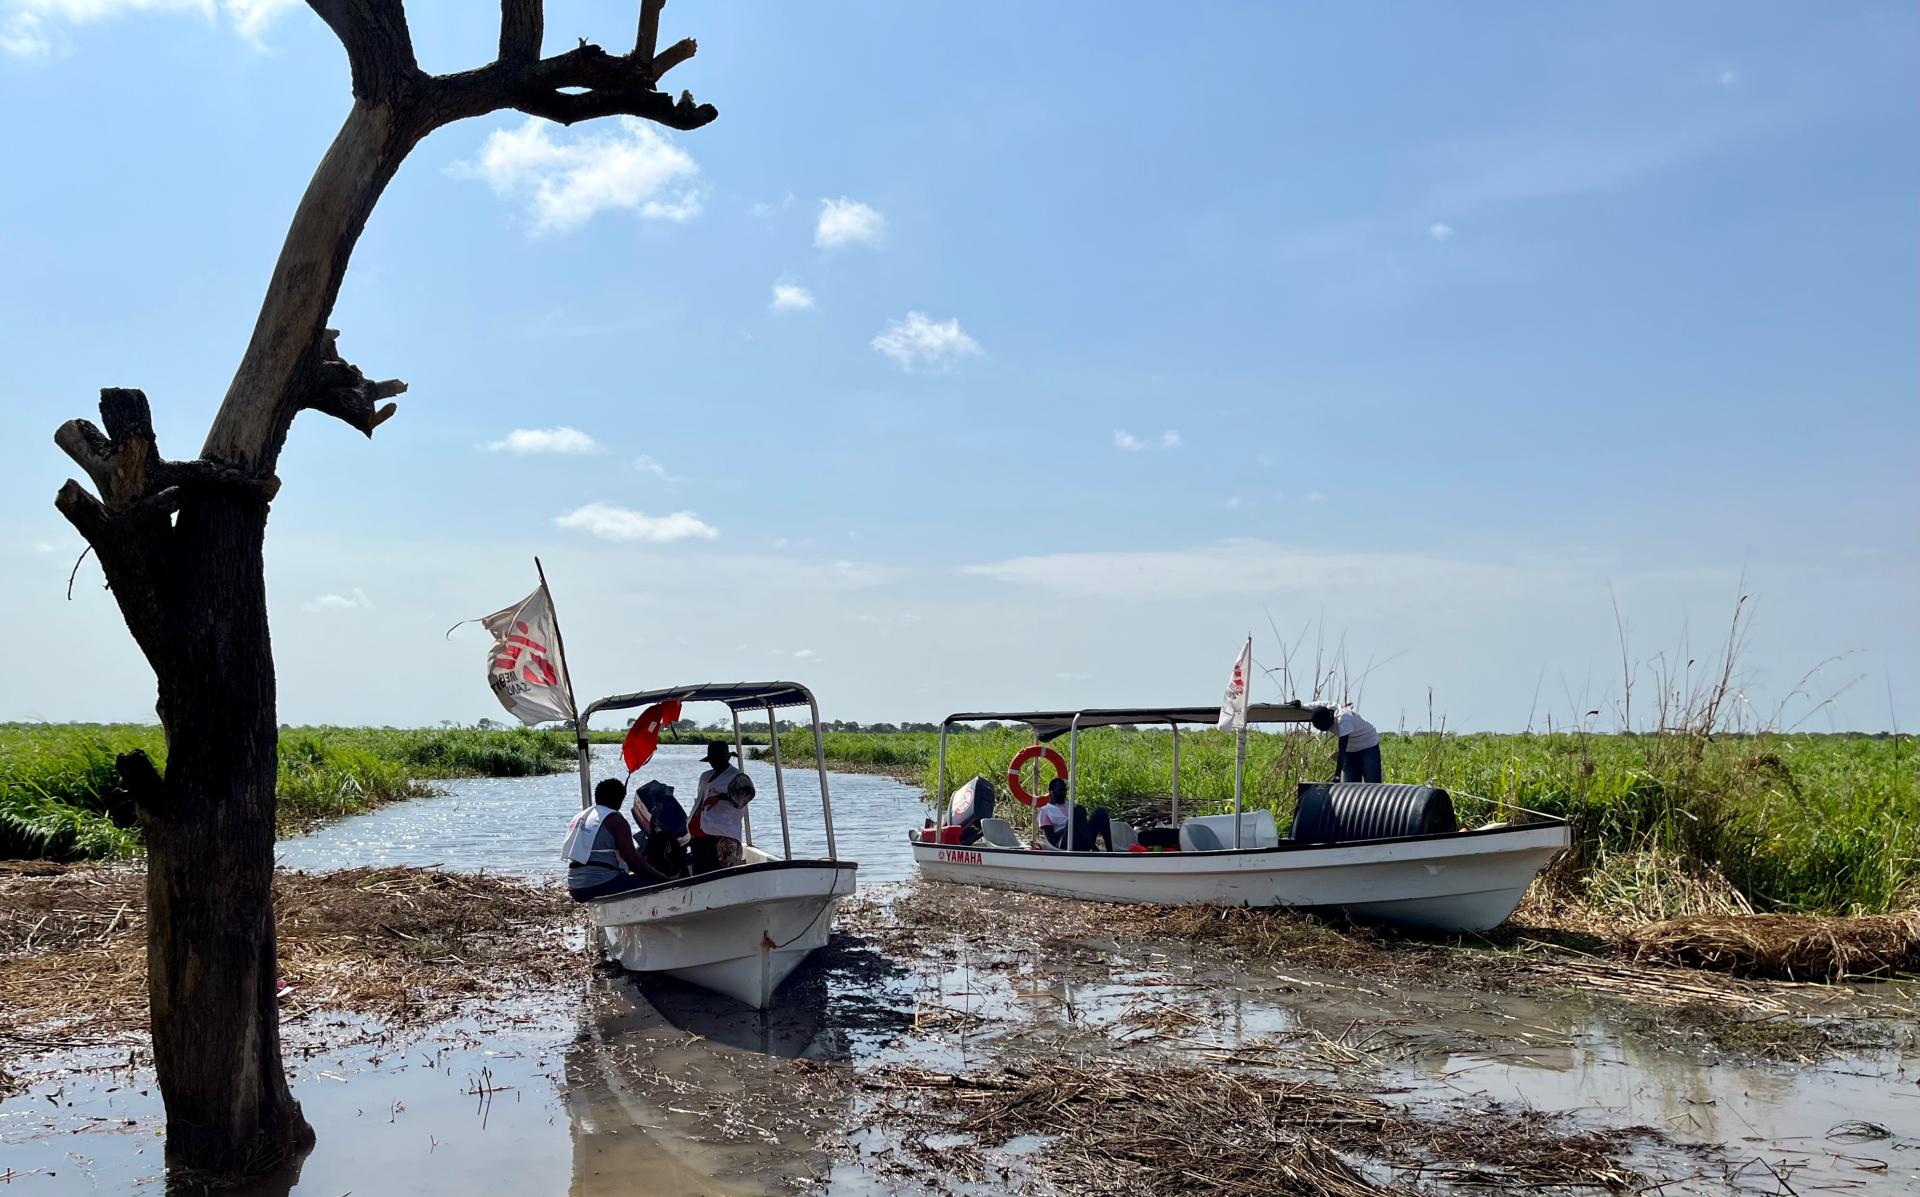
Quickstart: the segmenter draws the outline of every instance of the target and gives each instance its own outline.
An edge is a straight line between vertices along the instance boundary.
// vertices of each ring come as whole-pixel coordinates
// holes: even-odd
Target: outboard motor
[[[992,784],[982,777],[976,776],[954,791],[951,797],[951,823],[960,826],[977,825],[984,818],[992,817],[997,793]]]
[[[1459,829],[1449,794],[1442,788],[1426,785],[1367,783],[1301,783],[1299,787],[1291,839],[1301,843],[1338,843],[1362,840],[1451,833]]]

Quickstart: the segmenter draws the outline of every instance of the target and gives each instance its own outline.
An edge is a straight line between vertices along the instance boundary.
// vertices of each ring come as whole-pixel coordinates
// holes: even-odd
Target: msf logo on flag
[[[494,638],[487,657],[489,685],[508,712],[526,724],[575,718],[565,664],[557,648],[557,636],[551,602],[543,586],[515,605],[486,617],[481,621]]]
[[[1231,677],[1225,693],[1219,715],[1218,726],[1220,730],[1241,730],[1247,726],[1248,701],[1248,684],[1252,668],[1251,653],[1251,636],[1234,662]]]
[[[492,680],[496,690],[511,682],[517,671],[522,681],[535,686],[552,686],[558,683],[559,675],[548,655],[549,651],[546,645],[531,638],[529,625],[523,621],[514,621],[513,628],[492,664],[495,675]],[[523,652],[527,660],[522,665]]]

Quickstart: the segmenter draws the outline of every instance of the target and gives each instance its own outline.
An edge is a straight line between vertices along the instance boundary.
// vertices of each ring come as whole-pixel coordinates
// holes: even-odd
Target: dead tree
[[[121,759],[122,772],[135,792],[147,847],[149,989],[155,1066],[167,1109],[167,1157],[172,1164],[226,1175],[266,1170],[294,1158],[313,1138],[283,1072],[276,1006],[276,938],[270,891],[275,826],[277,723],[262,551],[278,456],[296,414],[315,410],[369,435],[393,414],[403,382],[371,380],[341,356],[328,321],[357,239],[388,182],[414,146],[434,130],[461,119],[509,109],[566,124],[622,113],[686,131],[714,120],[716,109],[658,91],[660,77],[696,52],[691,38],[655,51],[661,0],[641,0],[635,47],[619,56],[588,43],[542,58],[543,0],[501,0],[498,60],[461,74],[429,75],[416,62],[403,0],[308,0],[346,48],[354,103],[298,205],[245,351],[197,459],[169,461],[158,452],[146,397],[139,390],[106,389],[101,396],[102,427],[76,419],[58,429],[54,442],[84,469],[95,491],[69,479],[57,495],[56,506],[93,548],[129,629],[154,671],[168,752],[164,777],[139,753]]]

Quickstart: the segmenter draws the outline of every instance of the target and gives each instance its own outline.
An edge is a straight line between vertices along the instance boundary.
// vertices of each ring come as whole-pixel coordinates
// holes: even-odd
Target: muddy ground
[[[1533,926],[1483,941],[1426,940],[1266,913],[1121,908],[923,884],[869,889],[843,908],[836,937],[765,1018],[681,986],[640,981],[592,960],[576,913],[553,893],[518,883],[399,869],[282,880],[289,1068],[321,1142],[299,1171],[241,1192],[379,1192],[1149,1194],[1579,1191],[1904,1193],[1920,1190],[1920,1065],[1915,991],[1900,984],[1825,986],[1737,980],[1713,972],[1636,966],[1593,938]],[[160,1162],[162,1121],[137,1015],[140,939],[137,874],[84,870],[0,877],[0,987],[11,1013],[0,1035],[0,1183],[19,1193],[169,1192]]]

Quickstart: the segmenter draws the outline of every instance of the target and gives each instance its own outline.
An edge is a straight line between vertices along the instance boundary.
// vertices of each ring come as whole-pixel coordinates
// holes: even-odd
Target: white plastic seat
[[[1239,847],[1248,849],[1276,847],[1279,842],[1277,823],[1270,811],[1260,810],[1244,813],[1240,816],[1242,833]],[[1209,849],[1187,847],[1187,829],[1197,827],[1211,833],[1220,848],[1234,849],[1234,815],[1228,814],[1188,818],[1182,821],[1181,828],[1183,850],[1205,850]]]
[[[981,838],[989,844],[997,847],[1018,848],[1021,844],[1012,826],[1007,820],[995,817],[987,817],[980,821]]]
[[[1120,852],[1127,851],[1139,842],[1134,829],[1128,822],[1113,819],[1110,824],[1111,834],[1111,846],[1113,851]]]
[[[1184,852],[1195,852],[1218,851],[1222,846],[1212,828],[1199,820],[1190,820],[1182,823],[1179,830],[1180,849]]]

